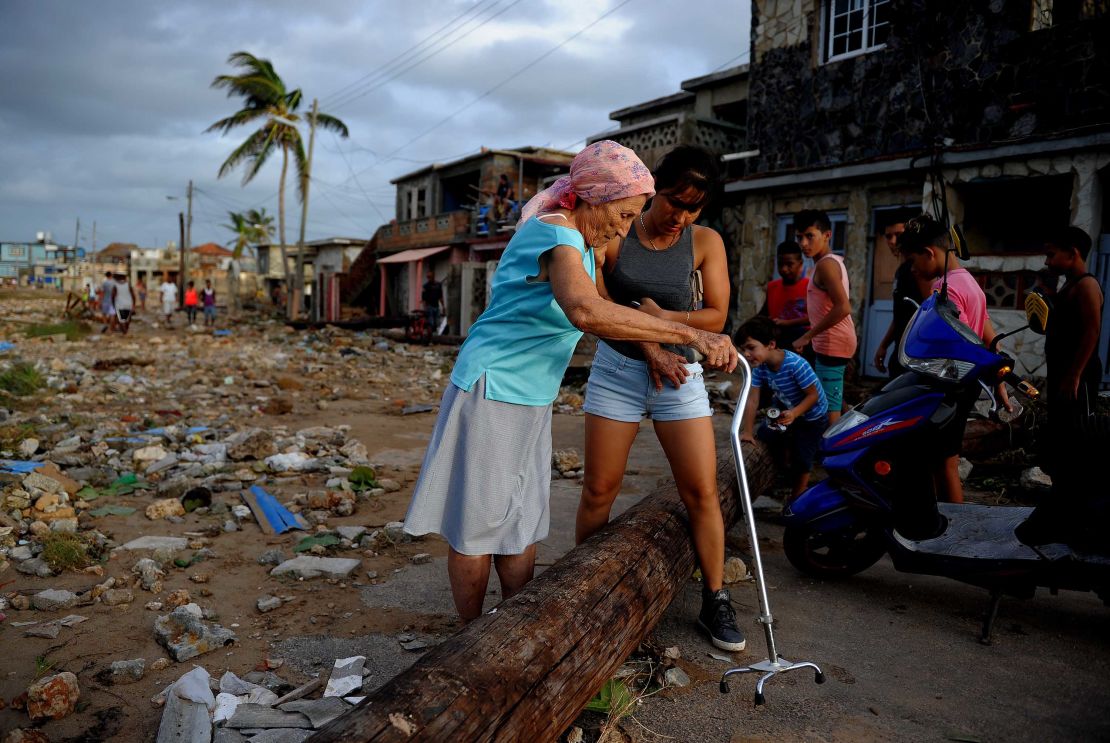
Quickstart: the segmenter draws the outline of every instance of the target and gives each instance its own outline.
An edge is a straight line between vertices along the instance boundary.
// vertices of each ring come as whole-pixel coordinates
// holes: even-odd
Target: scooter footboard
[[[824,480],[804,492],[784,510],[784,523],[789,526],[800,525],[820,521],[823,528],[832,529],[848,526],[859,521],[859,515],[850,508],[849,496],[831,480]]]

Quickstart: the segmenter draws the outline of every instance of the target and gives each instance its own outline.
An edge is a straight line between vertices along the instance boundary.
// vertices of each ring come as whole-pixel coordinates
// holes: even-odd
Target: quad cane
[[[740,435],[747,402],[751,388],[751,368],[741,355],[737,366],[743,376],[740,393],[730,430],[733,453],[737,474],[738,490],[748,529],[754,565],[754,574],[757,585],[760,610],[759,622],[763,625],[768,655],[767,659],[748,666],[738,667],[725,671],[720,682],[720,693],[729,693],[728,677],[735,674],[752,673],[762,674],[756,684],[754,699],[755,705],[762,705],[766,701],[763,692],[764,685],[776,675],[804,668],[813,668],[816,683],[821,684],[826,680],[824,674],[815,663],[807,661],[790,661],[778,654],[773,633],[773,620],[763,570],[752,504],[741,447]]]

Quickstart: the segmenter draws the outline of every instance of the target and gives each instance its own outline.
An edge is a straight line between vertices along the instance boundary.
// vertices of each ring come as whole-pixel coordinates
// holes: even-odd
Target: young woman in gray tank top
[[[576,539],[580,543],[607,523],[612,504],[619,493],[630,450],[643,416],[649,416],[670,464],[682,500],[689,511],[694,544],[704,578],[702,607],[696,625],[718,647],[732,651],[743,650],[745,639],[737,627],[728,592],[723,586],[724,528],[716,484],[716,454],[710,407],[697,354],[689,347],[600,340],[591,370],[585,398],[587,453],[583,489],[576,519]],[[700,148],[680,147],[665,156],[654,173],[657,194],[624,237],[615,239],[597,253],[599,291],[617,304],[634,307],[655,316],[718,334],[724,326],[730,293],[726,255],[721,237],[712,229],[694,225],[717,186],[716,159]],[[702,302],[696,302],[693,286],[695,270],[701,273]]]

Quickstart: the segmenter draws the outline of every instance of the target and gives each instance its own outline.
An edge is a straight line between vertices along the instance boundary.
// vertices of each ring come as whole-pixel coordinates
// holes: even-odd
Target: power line
[[[416,50],[464,17],[470,14],[490,0],[481,0],[476,4],[470,7],[424,38],[416,44],[390,59],[372,71],[353,82],[343,86],[321,97],[321,102],[327,107],[332,100],[340,99],[348,94],[351,90],[367,80],[378,75],[399,60]]]
[[[500,9],[493,6],[495,11],[477,25],[457,37],[433,50],[404,67],[391,73],[383,79],[372,83],[360,90],[352,92],[328,104],[329,108],[334,111],[375,90],[379,89],[402,75],[445,51],[521,2],[523,0],[514,0],[510,4]]]
[[[349,160],[343,151],[337,136],[333,132],[332,135],[341,156],[348,169],[351,177],[372,207],[376,211],[384,223],[389,221],[366,192],[358,178]]]
[[[407,142],[358,173],[363,174],[381,163],[390,161],[395,155],[487,97],[524,73],[587,31],[598,23],[619,10],[633,0],[623,0],[621,2],[566,38],[558,44],[529,62],[469,102],[431,126],[425,129]]]

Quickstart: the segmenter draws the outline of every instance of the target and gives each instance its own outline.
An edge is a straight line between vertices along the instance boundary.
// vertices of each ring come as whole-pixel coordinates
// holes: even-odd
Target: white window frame
[[[864,44],[861,48],[853,49],[836,55],[832,54],[834,35],[834,16],[836,0],[824,0],[823,5],[822,20],[824,26],[822,35],[824,63],[829,63],[858,56],[876,51],[885,48],[886,43],[874,44],[868,44],[868,39],[873,36],[872,16],[876,5],[889,5],[890,0],[847,0],[849,7],[848,13],[859,12],[860,8],[851,6],[862,6],[863,18],[862,32]]]

